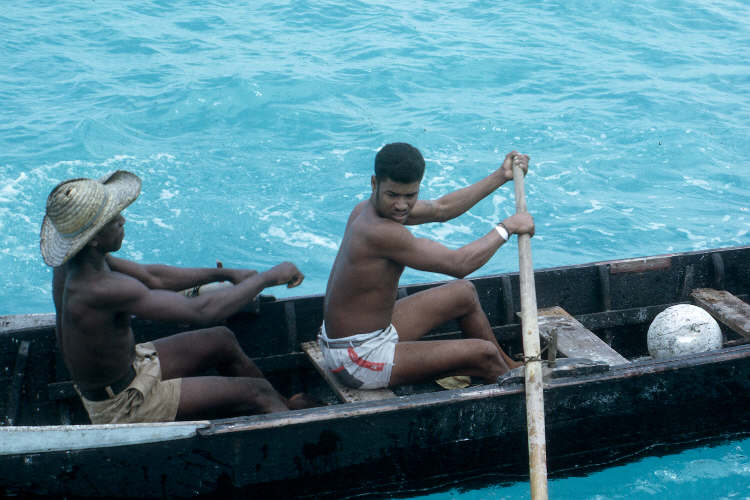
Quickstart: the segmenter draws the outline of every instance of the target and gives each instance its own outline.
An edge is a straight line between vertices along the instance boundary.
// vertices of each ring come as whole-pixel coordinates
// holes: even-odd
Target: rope
[[[536,355],[538,356],[533,356],[529,357],[525,356],[523,357],[524,363],[524,365],[529,363],[532,362],[542,362],[541,355]]]

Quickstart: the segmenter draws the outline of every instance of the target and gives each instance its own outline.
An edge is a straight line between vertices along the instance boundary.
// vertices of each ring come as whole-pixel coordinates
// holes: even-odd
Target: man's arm
[[[387,223],[379,230],[372,233],[369,242],[379,254],[403,265],[420,270],[445,274],[458,278],[462,278],[483,266],[506,241],[494,228],[484,236],[456,250],[450,249],[439,243],[426,238],[416,238],[404,227],[395,223]],[[534,234],[534,219],[527,213],[513,215],[505,219],[503,223],[510,235],[515,234]]]
[[[452,219],[464,213],[485,197],[513,178],[512,160],[515,156],[519,156],[522,161],[521,165],[525,175],[528,169],[528,156],[512,151],[505,156],[502,166],[483,179],[471,185],[447,194],[436,200],[418,200],[405,224],[414,225],[432,222],[444,222]]]
[[[251,270],[220,268],[183,268],[159,264],[143,265],[107,254],[106,260],[112,270],[132,277],[140,281],[150,289],[168,290],[177,291],[216,281],[229,281],[236,284],[253,275],[257,274],[257,271]]]
[[[250,276],[233,286],[217,290],[209,294],[188,298],[179,293],[165,290],[151,289],[138,279],[122,274],[115,274],[109,280],[93,284],[92,301],[95,307],[115,310],[129,313],[142,318],[163,321],[182,321],[194,324],[210,324],[220,321],[238,311],[264,289],[270,286],[285,284],[290,288],[299,285],[305,277],[292,263],[284,262],[267,271]]]

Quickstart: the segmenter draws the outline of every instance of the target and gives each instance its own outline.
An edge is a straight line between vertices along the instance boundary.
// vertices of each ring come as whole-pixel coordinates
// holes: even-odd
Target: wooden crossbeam
[[[335,378],[325,366],[323,356],[318,344],[316,341],[309,341],[301,344],[302,349],[307,355],[319,373],[328,383],[339,399],[343,402],[372,401],[396,397],[396,395],[389,389],[354,389],[343,385]]]
[[[538,314],[538,319],[540,335],[548,342],[555,331],[557,335],[557,350],[570,358],[583,358],[612,365],[619,365],[629,363],[627,359],[618,353],[592,332],[584,327],[581,323],[561,307],[557,306],[551,308],[539,309]]]
[[[700,288],[692,291],[691,296],[694,302],[709,312],[714,318],[723,323],[736,332],[746,338],[750,338],[750,304],[746,303],[727,291],[708,288]]]

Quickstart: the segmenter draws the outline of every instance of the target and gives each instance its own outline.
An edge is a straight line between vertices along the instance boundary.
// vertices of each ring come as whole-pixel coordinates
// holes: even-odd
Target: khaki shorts
[[[174,421],[179,405],[182,379],[161,380],[161,368],[157,352],[151,342],[135,345],[136,356],[132,366],[137,374],[128,387],[113,398],[101,401],[90,401],[81,395],[81,399],[93,424],[103,424],[153,422]]]

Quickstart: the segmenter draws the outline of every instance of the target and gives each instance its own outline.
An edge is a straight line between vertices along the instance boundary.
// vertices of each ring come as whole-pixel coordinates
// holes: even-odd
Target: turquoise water
[[[50,273],[39,256],[38,237],[47,192],[62,179],[128,169],[144,178],[142,197],[127,210],[126,240],[120,255],[139,261],[194,266],[228,265],[265,269],[283,260],[294,260],[307,276],[300,289],[272,289],[277,296],[322,293],[351,206],[368,196],[373,155],[385,142],[409,141],[421,149],[428,162],[421,195],[429,199],[482,178],[513,148],[531,154],[531,170],[526,183],[529,207],[538,222],[532,249],[536,268],[750,243],[750,66],[750,7],[745,1],[653,1],[644,3],[455,1],[431,2],[336,1],[218,2],[175,0],[129,2],[69,0],[65,1],[3,1],[0,30],[0,314],[51,312]],[[513,212],[512,188],[506,185],[454,222],[416,227],[414,232],[456,248],[487,232],[491,224]],[[475,274],[517,270],[516,245],[512,242]],[[441,276],[407,271],[403,282],[433,281]],[[596,485],[594,475],[575,484]],[[738,475],[738,484],[747,486],[747,475]]]
[[[549,498],[557,500],[647,500],[669,498],[678,498],[683,500],[730,499],[750,499],[750,439],[729,442],[715,446],[690,449],[673,455],[648,457],[629,464],[616,466],[580,477],[552,479],[548,482]],[[443,492],[413,497],[423,500],[511,500],[530,497],[528,482],[485,487],[480,489],[454,488]]]

